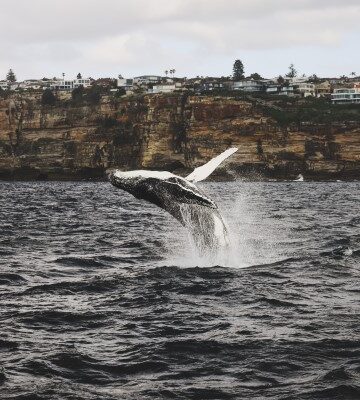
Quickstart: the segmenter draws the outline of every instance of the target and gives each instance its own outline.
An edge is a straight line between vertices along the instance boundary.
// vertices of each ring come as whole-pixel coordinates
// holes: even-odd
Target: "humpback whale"
[[[202,181],[208,177],[222,162],[238,150],[237,148],[230,148],[211,160],[207,163],[197,168],[185,178],[181,177],[170,172],[143,170],[125,171],[115,170],[109,171],[109,179],[112,185],[132,194],[135,198],[148,201],[165,210],[175,218],[188,229],[201,255],[208,254],[216,254],[222,248],[228,246],[226,226],[216,204],[203,191],[196,187],[194,183]]]

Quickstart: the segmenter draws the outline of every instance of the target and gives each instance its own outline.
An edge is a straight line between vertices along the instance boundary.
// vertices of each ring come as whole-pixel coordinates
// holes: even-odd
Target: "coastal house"
[[[313,96],[315,96],[315,84],[307,82],[300,82],[302,83],[298,83],[294,84],[295,87],[298,93],[304,97]]]
[[[73,88],[73,81],[69,80],[57,80],[50,85],[50,89],[55,90],[60,90],[71,91]]]
[[[261,81],[251,79],[247,79],[245,80],[232,82],[232,90],[237,90],[247,92],[260,92],[265,90],[265,84]]]
[[[340,88],[334,89],[333,93],[331,95],[331,99],[333,104],[360,104],[360,83],[355,83],[353,87],[354,88]]]
[[[182,88],[182,84],[180,83],[174,83],[172,84],[166,84],[154,85],[152,89],[148,89],[148,93],[156,94],[159,93],[171,93],[175,91],[175,90],[179,90]]]
[[[266,93],[269,94],[279,94],[279,93],[281,90],[281,85],[277,84],[268,84],[266,87]]]
[[[82,79],[77,79],[73,80],[73,87],[76,88],[80,86],[84,86],[82,87],[86,88],[91,86],[91,81],[90,79],[86,79],[80,78]]]
[[[117,87],[120,88],[124,89],[126,91],[132,91],[133,89],[133,79],[118,78],[117,81]]]
[[[290,97],[295,95],[295,88],[297,88],[293,85],[286,85],[281,87],[279,94],[280,95],[290,96]]]
[[[141,85],[155,84],[162,81],[162,77],[161,76],[149,75],[144,75],[142,76],[134,77],[133,79],[133,83],[140,86]]]
[[[72,80],[57,80],[53,81],[50,85],[50,89],[55,90],[66,91],[70,91],[81,86],[86,87],[84,88],[91,86],[91,80],[89,79],[76,79]]]
[[[26,89],[38,90],[42,89],[46,86],[44,82],[45,81],[34,79],[28,79],[30,80],[25,80],[24,82],[26,86]]]
[[[315,85],[315,93],[317,97],[330,97],[332,90],[332,86],[330,82],[329,81],[325,81],[321,83]]]
[[[20,90],[18,89],[25,90],[41,90],[45,87],[44,82],[43,80],[33,79],[28,79],[21,82],[18,82],[15,90]]]
[[[225,88],[225,87],[224,83],[215,81],[206,81],[208,82],[203,82],[200,86],[200,90],[205,91],[224,90]]]

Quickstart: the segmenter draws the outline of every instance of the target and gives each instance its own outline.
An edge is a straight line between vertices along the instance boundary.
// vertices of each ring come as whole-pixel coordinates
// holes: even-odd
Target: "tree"
[[[296,77],[298,73],[293,63],[291,63],[289,67],[289,71],[286,75],[286,77],[293,78],[295,78]]]
[[[81,73],[78,73],[77,75],[77,79],[82,79],[82,77]]]
[[[260,74],[256,73],[252,73],[250,76],[251,79],[255,80],[259,80],[263,79]]]
[[[314,83],[318,83],[320,82],[320,78],[315,74],[314,74],[310,76],[308,80],[310,80],[308,81]]]
[[[350,75],[354,77],[356,76],[356,72],[351,72]]]
[[[166,70],[164,71],[166,76],[167,76],[169,72],[170,71]]]
[[[123,88],[121,87],[115,92],[114,97],[116,97],[117,98],[122,96],[125,95],[126,95],[126,90]]]
[[[235,60],[233,67],[233,80],[235,81],[240,80],[244,78],[244,68],[243,64],[241,60],[237,59],[238,60]]]
[[[73,88],[72,95],[72,100],[76,103],[81,103],[83,101],[84,95],[84,88],[81,84],[80,86],[74,89]]]
[[[45,89],[42,95],[42,100],[41,98],[42,105],[47,105],[51,106],[55,105],[56,101],[56,98],[52,91],[49,89]]]
[[[16,76],[12,69],[10,69],[6,76],[6,80],[11,83],[17,82],[16,81]]]
[[[101,99],[101,88],[98,86],[94,85],[89,88],[87,94],[86,99],[90,104],[94,105],[99,104],[99,103]]]
[[[285,79],[280,75],[277,80],[278,84],[283,85],[285,83]]]

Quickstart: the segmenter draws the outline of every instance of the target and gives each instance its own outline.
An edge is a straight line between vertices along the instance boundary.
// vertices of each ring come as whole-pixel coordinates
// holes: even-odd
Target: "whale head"
[[[139,179],[135,177],[124,171],[114,170],[108,170],[107,172],[108,178],[112,185],[116,187],[126,191],[132,194],[132,190],[136,184],[137,183],[139,182]]]

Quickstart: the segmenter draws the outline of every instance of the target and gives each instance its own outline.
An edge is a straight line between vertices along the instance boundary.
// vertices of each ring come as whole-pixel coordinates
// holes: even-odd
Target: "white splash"
[[[175,265],[185,268],[192,268],[196,266],[206,268],[217,266],[233,268],[246,268],[258,265],[276,262],[288,257],[279,247],[279,242],[286,240],[290,233],[281,224],[281,220],[275,220],[271,218],[263,207],[258,194],[261,190],[262,184],[255,188],[253,184],[239,182],[231,188],[228,194],[223,193],[215,200],[219,205],[220,221],[217,215],[209,215],[209,219],[202,223],[203,232],[188,231],[188,227],[179,230],[175,225],[177,241],[175,246],[173,241],[167,241],[167,252],[168,256],[166,261],[168,265]],[[199,252],[198,246],[203,233],[207,230],[215,237],[213,248]],[[189,223],[191,225],[191,215],[187,214]],[[256,195],[256,201],[254,201],[254,191]]]

